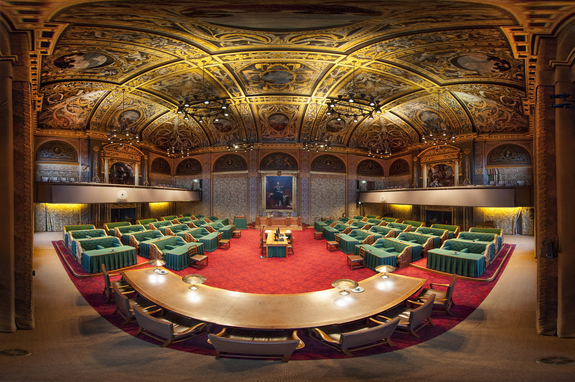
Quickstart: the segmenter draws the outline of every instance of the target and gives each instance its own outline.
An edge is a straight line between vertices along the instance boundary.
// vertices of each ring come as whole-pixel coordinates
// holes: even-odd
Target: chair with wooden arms
[[[341,325],[335,325],[319,328],[315,328],[309,329],[310,337],[315,339],[351,357],[353,356],[352,351],[356,351],[384,344],[394,346],[390,338],[399,324],[400,318],[396,318],[383,323],[372,318],[349,324]]]
[[[113,284],[114,295],[115,295],[116,308],[113,313],[114,314],[118,313],[126,320],[122,323],[125,325],[129,323],[134,317],[134,306],[140,306],[146,309],[156,306],[150,302],[142,297],[138,296],[133,298],[129,298],[119,289],[117,285]]]
[[[220,232],[218,232],[218,248],[222,248],[229,249],[230,247],[230,239],[222,239],[222,233]]]
[[[435,296],[433,293],[426,301],[422,303],[409,300],[406,300],[412,304],[419,305],[416,309],[411,309],[405,306],[400,306],[384,313],[386,315],[379,315],[375,318],[383,318],[389,320],[389,316],[400,318],[400,319],[397,329],[400,331],[405,331],[419,339],[419,335],[415,333],[427,325],[434,326],[430,318],[431,312],[433,307]]]
[[[117,273],[109,273],[107,272],[105,264],[102,264],[102,274],[104,278],[104,289],[102,294],[105,294],[107,297],[106,303],[108,303],[114,295],[114,291],[112,285],[116,284],[121,292],[121,293],[126,294],[134,293],[135,292],[130,285],[123,280],[118,280],[112,281],[109,277],[118,276],[120,275]]]
[[[352,270],[356,269],[363,268],[365,267],[364,263],[365,249],[364,247],[360,247],[359,250],[359,254],[357,255],[348,255],[347,258],[347,264],[351,269]]]
[[[140,327],[135,336],[145,334],[157,340],[162,341],[161,347],[165,347],[171,344],[199,336],[208,332],[211,325],[207,324],[203,322],[188,318],[181,318],[187,321],[184,325],[173,321],[171,317],[166,317],[166,312],[161,308],[151,311],[148,309],[144,309],[140,306],[136,305],[134,308],[134,314]],[[154,314],[160,314],[159,318],[152,315]]]
[[[434,306],[440,306],[444,308],[449,315],[453,315],[450,311],[451,306],[454,305],[453,298],[454,290],[458,275],[454,274],[450,283],[450,284],[431,283],[429,288],[423,288],[420,293],[416,296],[415,301],[425,301],[433,295],[435,295]],[[439,289],[434,289],[437,287],[445,287],[445,290]]]
[[[199,269],[202,269],[203,267],[208,265],[208,256],[206,255],[202,255],[198,254],[197,250],[197,246],[190,246],[188,249],[189,262],[189,266],[192,267]]]

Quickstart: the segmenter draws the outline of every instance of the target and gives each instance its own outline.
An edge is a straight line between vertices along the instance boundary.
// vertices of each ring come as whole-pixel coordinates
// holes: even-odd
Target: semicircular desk
[[[189,285],[183,282],[181,277],[171,272],[165,275],[160,275],[154,272],[154,267],[121,272],[125,279],[137,292],[157,305],[187,317],[224,326],[255,329],[294,329],[318,327],[349,322],[377,314],[402,302],[419,290],[427,280],[392,274],[385,280],[377,274],[358,283],[366,290],[361,293],[352,293],[346,296],[340,295],[338,288],[297,294],[258,294],[238,292],[202,285],[196,290],[190,290]]]

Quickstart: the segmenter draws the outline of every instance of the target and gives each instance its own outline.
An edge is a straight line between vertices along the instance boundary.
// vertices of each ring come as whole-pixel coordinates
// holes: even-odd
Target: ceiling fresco
[[[328,141],[334,147],[368,151],[389,142],[393,153],[401,153],[421,144],[420,137],[429,124],[440,122],[453,128],[465,140],[480,134],[507,133],[528,133],[528,121],[522,110],[522,101],[526,96],[523,60],[516,59],[503,28],[517,26],[517,19],[505,9],[492,5],[461,1],[348,1],[332,0],[278,2],[228,1],[139,0],[99,2],[72,5],[52,14],[48,21],[64,25],[49,54],[43,58],[40,78],[41,110],[38,117],[39,129],[84,131],[102,135],[111,126],[123,123],[139,134],[143,145],[165,151],[169,135],[175,131],[194,148],[218,147],[245,140],[263,144],[275,143],[299,145],[312,140]],[[363,118],[356,122],[349,118],[336,119],[326,115],[326,99],[351,91],[377,99],[383,111],[372,120]],[[188,97],[202,92],[229,100],[229,117],[185,120],[177,112],[178,105]]]

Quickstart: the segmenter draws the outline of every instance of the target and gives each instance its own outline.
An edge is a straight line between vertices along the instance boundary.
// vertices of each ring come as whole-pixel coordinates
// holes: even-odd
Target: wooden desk
[[[266,240],[266,257],[287,257],[287,249],[288,241],[285,237],[278,241],[274,241],[274,235],[271,231],[268,235],[266,232],[267,237]],[[269,252],[271,248],[271,253]]]
[[[341,296],[336,288],[321,291],[296,294],[256,294],[231,291],[203,285],[194,291],[189,289],[189,284],[184,283],[179,276],[171,272],[166,275],[155,274],[153,267],[122,272],[123,277],[140,294],[157,305],[182,315],[203,321],[226,326],[259,329],[292,329],[318,327],[328,325],[345,323],[374,315],[401,303],[422,287],[427,280],[391,274],[388,279],[382,279],[379,275],[375,275],[358,283],[366,290],[362,293],[352,293],[347,296]]]

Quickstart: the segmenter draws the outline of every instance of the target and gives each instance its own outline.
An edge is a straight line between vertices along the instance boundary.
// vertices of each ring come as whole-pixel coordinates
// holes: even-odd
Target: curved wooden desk
[[[256,294],[231,291],[203,285],[197,290],[189,290],[189,284],[184,283],[178,275],[170,272],[166,275],[158,275],[153,268],[146,268],[121,272],[125,279],[137,291],[146,298],[162,307],[182,315],[200,320],[225,326],[258,329],[289,329],[306,328],[345,323],[367,317],[379,313],[400,303],[416,292],[428,280],[391,274],[388,279],[382,279],[379,275],[375,275],[358,283],[366,290],[361,293],[352,293],[346,296],[340,295],[337,289],[297,294]]]

